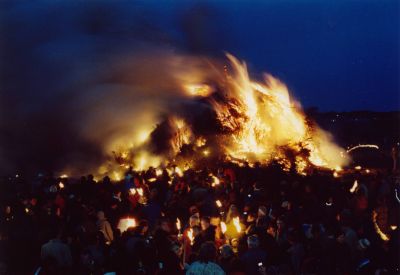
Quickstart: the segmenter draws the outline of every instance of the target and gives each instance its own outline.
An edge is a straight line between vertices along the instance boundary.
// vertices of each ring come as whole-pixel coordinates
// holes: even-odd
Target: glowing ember
[[[65,187],[63,183],[61,181],[59,184],[59,188],[62,189]]]
[[[333,177],[338,178],[339,176],[338,172],[336,171],[334,171],[333,176]]]
[[[391,225],[390,228],[392,231],[396,230],[397,228],[397,226],[395,225]]]
[[[354,193],[356,190],[358,186],[358,184],[357,180],[355,180],[352,187],[351,187],[349,191],[351,192],[349,193]]]
[[[239,217],[235,217],[234,219],[233,217],[233,223],[238,233],[241,233],[242,229],[241,228]]]
[[[59,177],[62,178],[68,178],[68,175],[67,174],[63,174]]]
[[[150,178],[149,177],[148,182],[154,182],[158,179],[154,178]]]
[[[131,195],[135,195],[136,193],[136,189],[135,188],[131,188],[130,187],[129,192]]]
[[[220,222],[221,230],[222,233],[224,234],[227,230],[227,224],[226,226],[225,222]]]
[[[222,206],[222,204],[220,200],[216,200],[216,204],[220,209]]]
[[[130,228],[136,227],[136,223],[135,219],[131,218],[123,218],[121,219],[120,219],[117,227],[121,232],[122,233],[126,231]]]
[[[181,229],[181,220],[180,222],[179,218],[177,218],[176,225],[176,226],[179,232]]]
[[[357,166],[353,168],[356,170],[361,170],[363,168],[361,166]]]
[[[368,148],[379,149],[379,146],[371,144],[366,144],[362,145],[358,145],[351,148],[347,150],[347,153],[351,153],[350,152],[359,148]]]

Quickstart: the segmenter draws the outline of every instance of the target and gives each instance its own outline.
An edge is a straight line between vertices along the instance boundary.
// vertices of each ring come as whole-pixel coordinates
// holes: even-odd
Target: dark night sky
[[[151,49],[194,55],[202,55],[221,58],[226,51],[246,61],[253,76],[259,76],[265,71],[283,80],[304,107],[317,107],[323,111],[340,111],[363,110],[386,111],[400,110],[399,57],[399,21],[400,7],[399,1],[315,1],[292,0],[288,1],[135,1],[5,1],[0,1],[0,165],[14,162],[15,166],[23,166],[23,161],[47,166],[51,156],[65,156],[67,152],[85,152],[84,155],[98,155],[99,149],[83,133],[91,118],[98,113],[109,119],[110,115],[123,117],[123,112],[116,114],[110,103],[115,102],[118,111],[129,108],[129,101],[122,97],[118,99],[119,94],[130,91],[129,83],[121,82],[116,74],[125,73],[116,64],[144,50],[151,53]],[[133,59],[139,66],[144,60]],[[66,160],[56,160],[62,163]]]
[[[25,81],[30,87],[38,85],[53,85],[44,81],[57,81],[57,76],[66,66],[65,55],[71,54],[72,62],[79,62],[79,57],[102,46],[106,47],[116,39],[122,44],[111,51],[125,51],[137,39],[157,40],[179,49],[219,56],[226,51],[246,60],[253,73],[268,72],[281,78],[291,89],[305,107],[316,106],[325,111],[370,110],[384,111],[399,110],[399,25],[399,1],[297,1],[87,1],[35,1],[2,1],[3,35],[6,44],[1,53],[7,56],[2,72],[7,78],[7,92],[11,92],[9,86],[16,90],[11,93],[23,93],[16,83]],[[41,73],[51,75],[51,79],[42,77],[30,63],[43,57],[47,59],[60,55],[61,59],[55,59],[50,64],[39,60]],[[3,71],[15,66],[28,67],[23,74],[11,77]],[[95,31],[89,35],[81,30],[91,24]],[[36,92],[38,96],[47,96],[43,90]],[[145,34],[150,29],[155,33]]]

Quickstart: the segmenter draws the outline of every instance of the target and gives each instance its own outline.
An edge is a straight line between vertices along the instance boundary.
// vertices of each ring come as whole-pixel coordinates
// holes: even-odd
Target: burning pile
[[[230,161],[267,164],[273,161],[280,163],[285,170],[295,169],[299,173],[307,174],[307,169],[314,166],[333,169],[342,166],[348,161],[346,151],[334,144],[331,140],[330,135],[321,129],[313,122],[306,118],[299,104],[290,98],[288,89],[283,83],[270,75],[266,75],[263,83],[254,81],[250,78],[245,64],[238,61],[235,57],[228,55],[231,66],[216,76],[197,78],[195,83],[183,81],[182,87],[186,92],[185,98],[178,105],[161,115],[158,124],[152,129],[141,135],[140,142],[129,146],[121,143],[118,152],[114,152],[114,158],[121,168],[117,168],[111,164],[103,165],[100,170],[100,174],[132,166],[135,170],[142,170],[150,167],[165,166],[171,163],[179,165],[185,164],[192,167],[203,160],[219,159],[223,158]]]

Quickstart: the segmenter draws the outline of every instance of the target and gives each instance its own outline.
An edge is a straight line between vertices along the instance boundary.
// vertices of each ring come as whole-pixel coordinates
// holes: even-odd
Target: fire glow
[[[130,228],[132,228],[136,227],[136,220],[132,218],[123,218],[122,220],[121,218],[118,224],[118,228],[120,231],[122,233],[126,231]]]
[[[215,156],[224,156],[239,163],[247,162],[252,166],[256,161],[264,165],[274,161],[278,162],[286,171],[293,169],[306,176],[308,168],[313,166],[333,169],[347,164],[348,158],[343,149],[334,144],[329,134],[321,129],[307,118],[303,112],[300,104],[290,97],[289,92],[285,84],[270,75],[264,75],[264,81],[260,82],[251,79],[245,64],[228,53],[227,57],[230,63],[230,70],[222,70],[218,73],[211,73],[208,77],[206,72],[202,72],[202,77],[193,77],[193,82],[188,81],[189,77],[181,77],[186,80],[182,85],[185,101],[190,103],[193,108],[200,108],[199,117],[193,119],[204,120],[204,112],[208,112],[207,125],[209,129],[200,129],[190,116],[183,111],[176,111],[169,109],[164,116],[151,113],[151,117],[160,117],[160,121],[138,139],[134,135],[129,145],[119,144],[121,154],[117,154],[119,163],[118,168],[111,168],[103,172],[115,171],[114,178],[120,180],[123,167],[132,167],[137,170],[144,170],[151,166],[156,167],[166,167],[170,164],[196,163],[199,158],[211,158],[211,150]],[[176,166],[171,172],[181,178],[184,173],[180,167]],[[185,147],[190,149],[192,153],[183,155],[181,150]],[[213,186],[219,185],[219,179],[213,176]],[[163,137],[162,146],[156,142],[159,136]],[[156,170],[156,176],[161,176],[161,170]],[[159,112],[155,109],[148,112]]]

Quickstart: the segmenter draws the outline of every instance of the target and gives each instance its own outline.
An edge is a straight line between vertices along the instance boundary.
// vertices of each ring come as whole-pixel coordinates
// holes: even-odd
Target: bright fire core
[[[179,165],[183,163],[193,165],[199,158],[224,157],[231,161],[267,164],[273,161],[280,163],[284,169],[295,169],[299,173],[306,174],[308,168],[315,166],[333,169],[344,165],[349,161],[345,150],[336,145],[332,140],[330,135],[305,116],[299,103],[292,99],[285,84],[270,75],[265,74],[263,82],[253,81],[250,77],[245,63],[239,61],[231,55],[227,55],[230,62],[230,68],[216,76],[202,79],[196,78],[196,82],[189,82],[187,76],[181,88],[185,93],[185,100],[192,102],[196,106],[200,104],[213,114],[210,123],[211,131],[198,128],[197,124],[183,112],[170,111],[151,129],[145,132],[141,131],[136,134],[141,138],[132,137],[136,145],[119,144],[119,149],[115,157],[120,169],[131,166],[135,169],[142,170],[150,167],[165,166],[173,162]],[[102,165],[102,175],[116,169]],[[163,140],[164,146],[157,146],[159,135]],[[190,148],[189,153],[182,154],[183,148]]]

